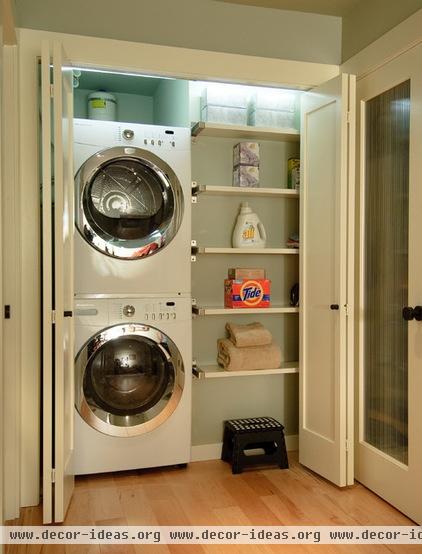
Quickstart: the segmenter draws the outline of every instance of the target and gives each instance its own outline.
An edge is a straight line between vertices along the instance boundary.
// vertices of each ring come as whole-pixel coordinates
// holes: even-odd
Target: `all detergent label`
[[[245,280],[233,280],[227,279],[225,282],[225,307],[234,308],[255,308],[270,307],[270,289],[271,281],[267,279]]]
[[[243,230],[242,235],[242,240],[244,241],[248,241],[253,242],[255,238],[255,228],[252,224],[248,224]]]

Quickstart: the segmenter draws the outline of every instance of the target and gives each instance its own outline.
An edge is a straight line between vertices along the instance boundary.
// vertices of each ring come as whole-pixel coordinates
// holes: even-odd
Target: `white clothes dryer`
[[[190,298],[176,297],[158,298],[132,298],[120,299],[104,298],[75,300],[75,410],[73,468],[76,475],[155,467],[187,463],[190,459],[191,437],[191,384],[192,380],[191,303]]]
[[[75,296],[100,294],[131,295],[159,294],[164,295],[175,294],[186,295],[190,294],[191,178],[190,129],[184,128],[74,119],[75,216]]]

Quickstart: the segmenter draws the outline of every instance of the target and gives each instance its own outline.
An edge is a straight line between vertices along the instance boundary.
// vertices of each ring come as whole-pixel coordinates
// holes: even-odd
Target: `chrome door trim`
[[[75,224],[80,234],[88,244],[105,255],[124,260],[133,260],[152,255],[160,251],[171,242],[177,233],[182,222],[184,206],[183,191],[179,180],[172,168],[160,158],[151,152],[140,148],[122,146],[103,150],[93,155],[84,162],[75,175]],[[96,224],[86,211],[89,191],[91,183],[96,174],[105,166],[113,161],[124,161],[126,160],[139,162],[150,168],[157,176],[162,185],[162,197],[173,196],[174,211],[155,232],[144,238],[129,240],[119,239],[108,234]]]
[[[93,336],[82,346],[75,358],[75,407],[86,423],[98,431],[107,435],[122,437],[127,437],[141,435],[154,429],[166,421],[174,411],[180,401],[184,387],[185,371],[182,357],[175,343],[166,335],[156,328],[141,324],[118,324],[104,329]],[[164,355],[172,369],[174,378],[171,385],[169,384],[161,399],[152,407],[142,414],[123,416],[116,416],[97,406],[94,410],[87,402],[83,388],[84,377],[87,365],[96,353],[104,344],[122,337],[132,337],[130,336],[144,337],[154,342]]]

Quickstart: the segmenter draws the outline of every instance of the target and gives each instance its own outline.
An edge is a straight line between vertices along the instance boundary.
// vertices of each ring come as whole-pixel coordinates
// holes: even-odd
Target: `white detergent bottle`
[[[241,202],[240,207],[232,237],[232,246],[235,248],[264,248],[266,244],[266,234],[264,226],[247,202]]]

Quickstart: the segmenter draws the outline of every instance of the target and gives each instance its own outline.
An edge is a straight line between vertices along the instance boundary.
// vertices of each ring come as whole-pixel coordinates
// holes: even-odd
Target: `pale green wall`
[[[193,445],[218,443],[222,440],[222,429],[224,419],[269,415],[285,424],[287,435],[296,435],[298,431],[298,375],[277,375],[271,376],[237,377],[194,381],[193,396],[192,441]],[[223,306],[224,281],[229,267],[264,267],[272,284],[271,294],[274,305],[285,305],[289,303],[289,290],[299,279],[299,256],[243,255],[198,255],[196,262],[192,264],[192,292],[199,305]],[[195,317],[193,321],[193,356],[200,365],[216,365],[217,349],[217,339],[225,336],[225,325],[227,321],[243,324],[259,321],[269,329],[275,341],[281,348],[283,361],[294,361],[298,359],[299,345],[298,314],[268,314],[242,315]],[[197,203],[192,205],[192,236],[200,246],[212,246],[229,247],[232,233],[240,203],[244,198],[238,197],[199,195]],[[192,145],[192,178],[202,184],[211,185],[232,185],[233,147],[239,140],[198,136]],[[249,203],[266,227],[269,247],[283,247],[290,233],[298,231],[299,217],[299,199],[250,198]],[[260,140],[260,178],[262,187],[287,187],[287,159],[299,155],[299,144],[291,142],[276,142]]]
[[[342,42],[342,58],[343,62],[364,48],[418,10],[422,8],[422,0],[363,0],[347,15],[343,19]]]
[[[192,424],[192,445],[214,444],[222,441],[224,419],[268,416],[273,417],[285,425],[285,435],[296,435],[298,431],[298,375],[287,375],[239,377],[203,380],[202,381],[194,380],[193,389]]]
[[[126,0],[120,3],[113,0],[36,0],[16,0],[19,27],[148,43],[214,51],[334,64],[340,63],[341,53],[341,18],[337,17],[237,5],[209,0]]]
[[[190,127],[189,112],[189,82],[181,80],[169,80],[163,79],[159,84],[154,95],[154,123],[157,125],[164,125]]]

